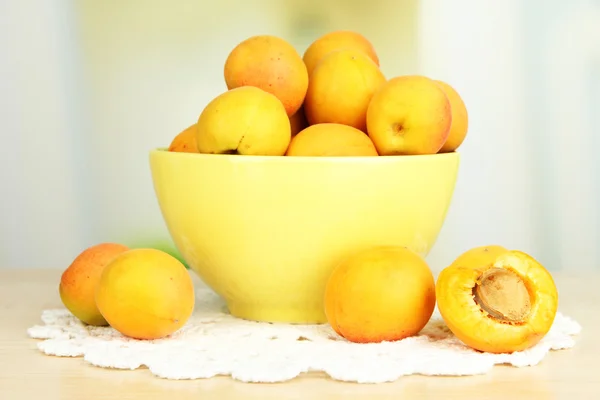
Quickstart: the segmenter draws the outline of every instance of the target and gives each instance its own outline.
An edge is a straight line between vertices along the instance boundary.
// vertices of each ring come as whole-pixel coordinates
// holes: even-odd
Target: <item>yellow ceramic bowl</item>
[[[157,149],[150,152],[151,172],[160,209],[175,244],[190,267],[216,292],[224,298],[232,315],[248,320],[297,323],[326,323],[323,307],[324,286],[333,268],[346,255],[376,245],[399,245],[406,246],[425,256],[433,245],[441,228],[454,191],[459,163],[459,153],[417,156],[357,157],[280,157],[178,153]]]

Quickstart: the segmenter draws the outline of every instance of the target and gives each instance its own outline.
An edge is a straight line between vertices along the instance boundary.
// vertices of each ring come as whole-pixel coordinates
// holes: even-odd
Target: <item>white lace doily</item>
[[[573,337],[581,331],[581,325],[559,312],[549,333],[534,347],[522,352],[498,355],[473,351],[465,346],[452,335],[436,312],[427,326],[419,335],[396,342],[386,342],[374,344],[355,344],[340,337],[327,325],[295,325],[260,323],[237,319],[228,314],[221,298],[208,289],[198,287],[195,312],[186,325],[169,338],[152,341],[145,341],[126,338],[110,327],[89,327],[84,325],[65,309],[44,310],[42,314],[43,324],[28,328],[30,338],[41,339],[37,347],[47,355],[71,357],[83,356],[85,361],[99,367],[123,369],[135,369],[146,365],[154,376],[170,379],[187,379],[208,378],[218,375],[228,375],[237,380],[248,382],[279,382],[289,380],[304,372],[323,371],[333,379],[363,383],[375,383],[393,381],[402,376],[414,374],[433,375],[467,375],[484,374],[497,364],[510,364],[517,367],[531,366],[540,362],[549,351],[573,347],[575,343]]]

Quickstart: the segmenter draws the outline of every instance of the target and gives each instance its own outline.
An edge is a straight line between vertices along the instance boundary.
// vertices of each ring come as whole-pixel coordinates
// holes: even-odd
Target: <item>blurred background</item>
[[[152,246],[175,252],[153,193],[148,162],[149,149],[167,146],[175,134],[193,123],[209,100],[225,90],[222,65],[229,51],[240,41],[255,34],[274,34],[289,40],[301,53],[318,36],[335,29],[357,30],[371,40],[377,50],[385,75],[422,74],[449,82],[461,93],[469,111],[469,135],[459,150],[462,156],[458,182],[447,220],[428,259],[436,273],[462,252],[477,245],[496,244],[529,252],[552,270],[585,270],[600,267],[600,157],[595,156],[600,144],[600,1],[520,0],[491,1],[461,0],[222,0],[217,2],[182,0],[5,0],[0,2],[1,201],[0,268],[65,268],[82,249],[99,242],[115,241],[134,246]]]

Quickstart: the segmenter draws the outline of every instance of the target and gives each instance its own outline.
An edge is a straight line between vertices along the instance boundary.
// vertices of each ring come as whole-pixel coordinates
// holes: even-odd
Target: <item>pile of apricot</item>
[[[287,41],[274,35],[260,35],[249,37],[232,48],[224,63],[224,91],[209,101],[192,123],[172,139],[168,150],[173,152],[277,156],[379,156],[433,154],[455,151],[463,142],[467,134],[468,116],[466,106],[457,91],[447,83],[420,75],[396,75],[388,79],[381,70],[379,57],[372,43],[360,33],[345,30],[329,32],[317,38],[305,49],[303,56]]]
[[[358,32],[334,31],[317,38],[301,55],[284,39],[270,35],[253,36],[239,43],[232,49],[224,63],[224,91],[206,104],[195,121],[173,138],[167,150],[173,152],[276,156],[382,156],[436,154],[455,151],[464,142],[468,127],[468,113],[461,96],[447,83],[418,75],[408,75],[386,78],[380,68],[380,61],[373,44]],[[324,295],[326,316],[333,329],[348,340],[361,343],[400,340],[418,334],[430,320],[436,304],[444,321],[457,338],[473,349],[496,353],[520,351],[537,344],[551,328],[557,311],[558,295],[552,276],[540,263],[526,253],[494,245],[474,248],[462,254],[434,280],[431,269],[420,255],[404,247],[376,247],[359,252],[341,261],[329,278]],[[141,339],[153,339],[167,336],[182,327],[194,311],[194,291],[189,274],[178,260],[157,250],[128,248],[117,244],[104,243],[84,251],[62,275],[59,291],[65,306],[83,322],[93,325],[111,325],[125,335]]]
[[[419,334],[431,318],[436,304],[445,323],[455,336],[468,346],[482,352],[505,353],[524,350],[539,342],[551,328],[557,311],[558,293],[551,274],[537,261],[526,253],[493,245],[474,248],[462,254],[440,273],[436,282],[426,261],[417,253],[405,247],[395,246],[373,247],[356,253],[340,261],[331,274],[325,288],[324,301],[327,320],[336,333],[352,342],[365,343],[399,340]],[[189,320],[194,308],[194,288],[189,273],[179,261],[167,253],[153,249],[132,249],[116,243],[102,243],[83,250],[62,274],[58,290],[67,310],[87,325],[111,326],[126,336],[138,339],[159,339],[176,332]]]

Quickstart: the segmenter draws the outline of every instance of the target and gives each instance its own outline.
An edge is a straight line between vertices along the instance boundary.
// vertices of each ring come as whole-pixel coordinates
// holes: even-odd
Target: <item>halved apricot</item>
[[[508,353],[525,350],[537,344],[549,331],[554,321],[558,306],[558,292],[551,274],[535,259],[522,251],[505,249],[499,245],[475,247],[460,255],[452,264],[441,271],[436,283],[436,296],[439,311],[446,324],[456,337],[471,348],[484,352],[497,353]]]

